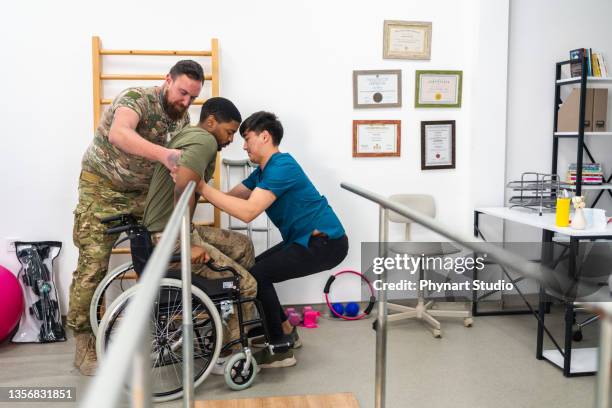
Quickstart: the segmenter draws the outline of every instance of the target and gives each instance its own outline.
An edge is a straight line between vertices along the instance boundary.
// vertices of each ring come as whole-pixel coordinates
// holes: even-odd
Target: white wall
[[[612,56],[612,26],[609,21],[612,16],[612,3],[608,0],[593,0],[586,2],[578,2],[567,0],[544,0],[538,1],[512,0],[510,10],[510,35],[508,81],[508,128],[506,166],[507,180],[516,180],[524,171],[537,171],[549,173],[551,168],[555,63],[569,58],[569,50],[584,47],[589,47],[604,54],[610,67]],[[596,159],[604,163],[604,169],[608,174],[612,168],[612,139],[606,140],[593,136],[586,139],[590,149]],[[572,139],[560,140],[560,155],[558,171],[563,177],[569,162],[576,162],[576,142]],[[507,225],[507,240],[518,241],[539,241],[542,237],[540,231]],[[606,208],[609,213],[612,208],[610,198],[607,194],[600,200],[599,207]],[[608,99],[608,118],[612,117],[612,100]]]
[[[183,1],[179,7],[166,2],[106,2],[91,10],[85,2],[32,4],[26,1],[5,6],[0,34],[3,39],[3,62],[0,69],[4,83],[0,107],[3,122],[0,165],[5,195],[0,205],[0,238],[17,237],[30,240],[57,239],[65,244],[56,266],[60,277],[58,284],[66,311],[67,293],[78,254],[71,241],[72,213],[77,197],[76,189],[81,157],[92,136],[91,35],[100,35],[104,48],[177,49],[208,49],[211,36],[219,38],[221,50],[221,94],[234,100],[244,115],[263,108],[279,114],[287,132],[281,148],[294,154],[322,194],[326,195],[343,222],[350,238],[351,251],[341,267],[359,268],[361,242],[378,239],[377,207],[339,188],[340,181],[351,182],[385,195],[400,192],[430,193],[436,197],[440,221],[464,233],[471,233],[471,211],[475,204],[502,204],[503,192],[504,150],[505,131],[508,0],[432,1],[291,2],[264,0],[257,2],[217,2]],[[383,110],[352,110],[352,71],[356,69],[386,69],[403,69],[403,108]],[[382,60],[382,35],[384,19],[433,21],[432,61]],[[352,159],[351,154],[352,119],[402,119],[402,158],[374,159]],[[457,69],[465,71],[462,109],[413,109],[415,69]],[[457,169],[421,172],[420,168],[420,120],[453,119],[457,121]],[[323,274],[281,285],[281,301],[295,303],[321,302],[321,290],[328,274]],[[354,300],[360,292],[357,283],[336,287],[340,298]],[[15,256],[0,246],[0,263],[16,269]],[[224,157],[243,157],[239,141],[224,151]],[[423,233],[415,230],[415,237],[426,237]]]

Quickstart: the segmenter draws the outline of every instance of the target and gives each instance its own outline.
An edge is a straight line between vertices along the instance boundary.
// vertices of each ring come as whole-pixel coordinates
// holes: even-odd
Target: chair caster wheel
[[[578,342],[582,341],[583,337],[582,331],[580,330],[578,330],[573,333],[573,340],[577,342]]]
[[[467,327],[472,327],[473,323],[473,318],[469,317],[464,319],[464,326]]]
[[[439,329],[433,329],[433,332],[432,333],[434,338],[439,338],[443,337],[441,335],[441,330]]]

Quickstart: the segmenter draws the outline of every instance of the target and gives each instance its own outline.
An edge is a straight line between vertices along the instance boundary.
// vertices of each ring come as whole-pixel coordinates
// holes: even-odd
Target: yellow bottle
[[[570,204],[571,200],[568,196],[568,198],[559,197],[556,201],[556,213],[555,222],[556,226],[563,227],[569,227],[570,211]]]

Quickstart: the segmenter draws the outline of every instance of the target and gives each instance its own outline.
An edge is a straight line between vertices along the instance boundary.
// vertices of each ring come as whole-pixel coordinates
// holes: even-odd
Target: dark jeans
[[[334,268],[346,257],[348,250],[348,240],[346,235],[336,239],[330,239],[325,235],[311,237],[307,248],[295,243],[287,246],[281,243],[269,249],[256,257],[255,264],[250,272],[257,281],[257,298],[261,301],[272,341],[277,340],[283,336],[282,323],[287,319],[280,303],[273,284],[306,276]]]

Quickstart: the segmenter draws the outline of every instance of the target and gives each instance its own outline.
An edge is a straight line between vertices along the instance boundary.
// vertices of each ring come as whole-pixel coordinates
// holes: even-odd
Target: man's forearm
[[[256,210],[252,208],[251,203],[247,200],[229,195],[224,193],[209,186],[205,186],[205,190],[200,192],[206,197],[206,199],[216,207],[227,213],[233,217],[237,218],[246,223],[250,222],[260,214]]]
[[[126,127],[123,127],[118,129],[112,129],[112,131],[109,135],[109,141],[124,152],[142,157],[152,161],[162,162],[168,150],[164,147],[153,143],[143,138],[134,130]]]

